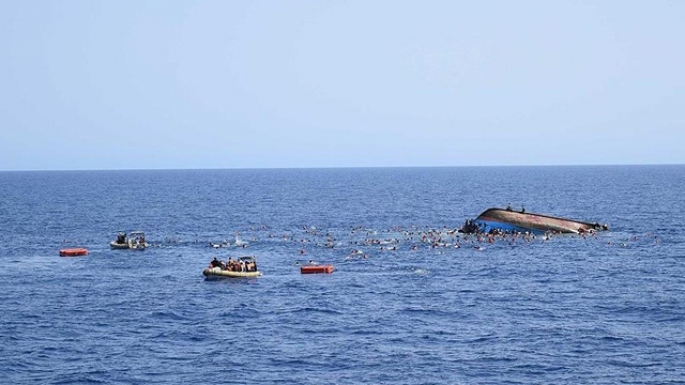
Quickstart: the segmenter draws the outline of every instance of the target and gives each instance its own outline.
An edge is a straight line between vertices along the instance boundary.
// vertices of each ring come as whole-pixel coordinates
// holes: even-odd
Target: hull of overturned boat
[[[528,231],[536,233],[554,232],[559,233],[581,233],[601,230],[607,228],[601,226],[597,223],[591,223],[569,219],[539,214],[518,212],[499,208],[490,208],[478,216],[474,221],[476,225],[481,227],[484,232],[489,232],[493,230],[512,231],[524,232]]]

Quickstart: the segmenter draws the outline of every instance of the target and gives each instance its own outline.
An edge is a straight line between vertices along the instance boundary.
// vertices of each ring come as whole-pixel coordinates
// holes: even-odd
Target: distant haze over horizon
[[[661,1],[544,2],[380,1],[304,1],[274,2],[178,1],[60,2],[55,1],[4,2],[0,14],[0,171],[327,168],[592,165],[685,165],[685,2]]]

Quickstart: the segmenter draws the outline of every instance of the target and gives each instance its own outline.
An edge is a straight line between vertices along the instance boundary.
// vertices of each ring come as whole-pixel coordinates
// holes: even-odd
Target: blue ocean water
[[[545,167],[158,171],[0,172],[0,382],[10,384],[185,383],[334,384],[664,384],[685,382],[685,237],[683,233],[685,166]],[[609,224],[612,230],[592,237],[564,236],[486,243],[450,232],[489,207],[509,204],[537,212]],[[264,275],[260,279],[205,281],[201,273],[213,256],[223,258],[256,255]],[[152,247],[144,251],[110,250],[108,244],[119,230],[144,230]],[[298,265],[309,260],[336,265],[332,275],[300,275]],[[88,247],[89,257],[59,258],[59,248]],[[438,247],[421,239],[426,234],[442,238]],[[232,245],[215,249],[208,244],[229,241]],[[234,246],[237,239],[247,243],[247,247]]]

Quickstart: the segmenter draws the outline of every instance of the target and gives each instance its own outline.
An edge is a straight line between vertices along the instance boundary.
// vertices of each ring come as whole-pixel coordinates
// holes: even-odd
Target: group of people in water
[[[268,230],[253,231],[249,233],[250,246],[268,243],[281,244],[292,251],[294,259],[296,253],[302,256],[311,252],[319,257],[328,258],[341,258],[348,262],[361,261],[383,256],[402,255],[409,256],[421,250],[439,254],[446,254],[458,249],[482,251],[492,247],[501,248],[522,247],[542,242],[548,242],[557,237],[562,237],[562,233],[551,231],[541,233],[509,231],[497,229],[492,231],[468,233],[452,228],[413,227],[409,228],[396,227],[386,230],[374,229],[360,226],[349,229],[322,230],[311,227],[305,227],[288,231],[279,236]],[[209,266],[237,272],[245,272],[256,271],[256,264],[230,258],[226,261],[222,261],[215,257]],[[583,240],[587,242],[604,240],[608,246],[612,246],[612,241],[599,236],[598,232],[589,230],[578,234],[566,234],[563,238]],[[629,247],[632,241],[620,242],[620,247]],[[296,260],[296,264],[303,264],[306,262]],[[478,225],[467,220],[467,224]],[[655,236],[651,241],[657,244]]]
[[[208,245],[214,249],[218,243],[223,248],[247,248],[255,245],[282,244],[302,256],[314,250],[325,255],[336,255],[349,261],[369,258],[386,254],[412,252],[420,250],[436,250],[439,254],[448,249],[464,248],[482,250],[489,245],[509,247],[537,241],[550,241],[556,234],[551,231],[542,234],[529,231],[509,231],[489,228],[481,221],[469,219],[459,228],[420,226],[403,227],[397,226],[387,229],[376,229],[365,226],[354,226],[347,228],[322,229],[308,225],[278,231],[266,226],[257,227],[234,233],[237,242],[214,242],[210,240],[195,239],[195,243]],[[257,271],[256,263],[231,257],[223,261],[215,256],[209,267],[218,267],[224,270],[239,272]],[[572,236],[586,238],[595,237],[595,228]],[[596,223],[596,230],[607,228]],[[173,243],[181,243],[180,239]]]
[[[388,253],[432,249],[440,253],[448,249],[469,248],[484,250],[484,244],[500,244],[513,245],[519,243],[530,243],[536,240],[536,235],[530,232],[494,231],[488,233],[481,231],[466,233],[459,229],[439,228],[419,228],[415,227],[408,229],[397,227],[387,230],[373,230],[360,227],[356,227],[347,235],[310,229],[306,230],[298,238],[292,234],[283,234],[283,240],[296,243],[300,250],[300,255],[305,254],[307,249],[312,247],[323,248],[347,249],[351,251],[344,257],[347,261],[367,259],[379,253]],[[549,232],[542,235],[543,242],[549,240],[555,233]],[[344,241],[339,240],[336,235],[341,236]]]

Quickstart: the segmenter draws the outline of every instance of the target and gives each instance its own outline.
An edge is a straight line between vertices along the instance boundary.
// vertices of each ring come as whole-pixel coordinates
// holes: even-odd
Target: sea
[[[661,166],[607,166],[192,170],[0,172],[0,384],[685,384],[685,165]],[[549,237],[505,237],[493,243],[454,231],[488,208],[510,205],[527,211],[607,224],[611,230],[591,235],[553,235]],[[254,255],[263,274],[260,278],[206,281],[202,272],[214,257],[223,260]],[[119,231],[144,231],[150,247],[145,250],[111,250],[109,244]],[[300,267],[311,262],[335,265],[333,274],[301,275]],[[59,257],[60,248],[87,247],[88,257]]]

